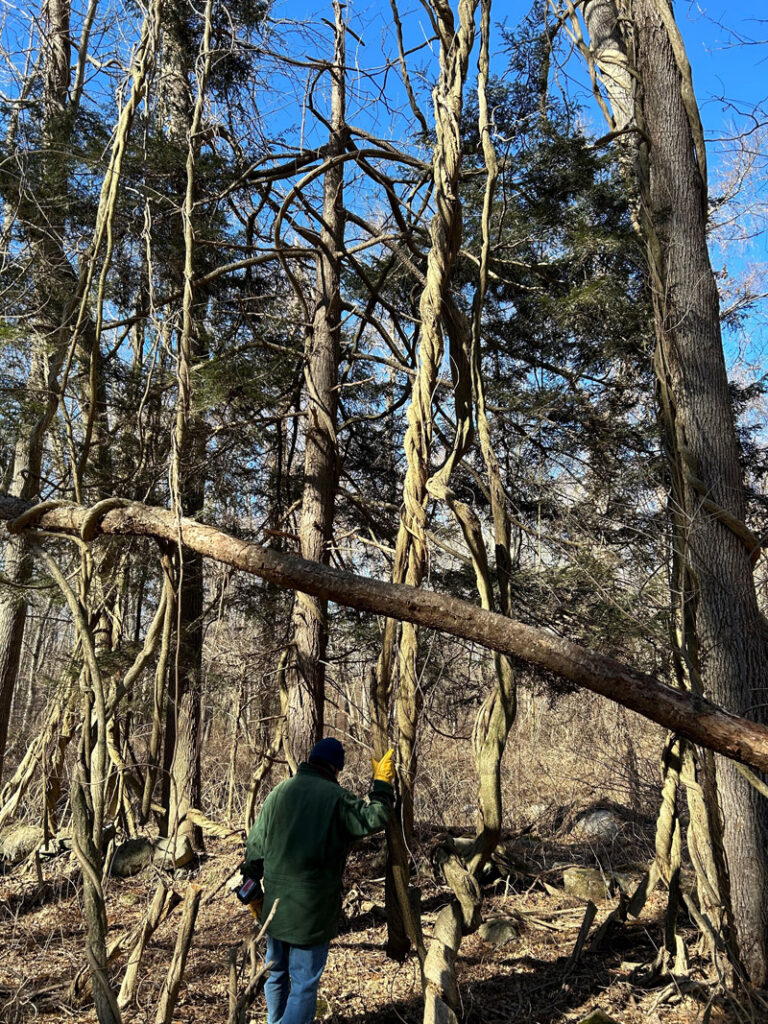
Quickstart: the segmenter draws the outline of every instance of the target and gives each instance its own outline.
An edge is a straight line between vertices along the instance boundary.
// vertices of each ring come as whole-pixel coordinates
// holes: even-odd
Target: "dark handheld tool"
[[[263,907],[264,894],[261,882],[263,875],[263,860],[253,864],[242,863],[239,867],[242,877],[241,884],[235,890],[236,897],[243,905],[247,906],[256,920],[260,920]]]

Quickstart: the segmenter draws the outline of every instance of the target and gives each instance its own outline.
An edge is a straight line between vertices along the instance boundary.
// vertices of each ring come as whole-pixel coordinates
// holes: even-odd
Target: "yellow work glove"
[[[253,916],[257,922],[261,920],[262,916],[264,899],[261,897],[252,901],[247,905]]]
[[[395,767],[393,761],[394,751],[391,747],[383,756],[380,760],[372,759],[374,780],[380,780],[392,785],[394,784],[395,774]]]

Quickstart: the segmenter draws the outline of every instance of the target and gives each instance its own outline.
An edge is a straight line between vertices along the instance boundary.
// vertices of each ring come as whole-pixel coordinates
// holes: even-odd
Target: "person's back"
[[[265,867],[281,869],[287,874],[303,874],[321,870],[327,858],[326,851],[329,842],[333,842],[335,831],[333,825],[335,806],[342,792],[341,786],[312,764],[307,763],[300,766],[296,775],[275,788],[271,817],[268,851],[269,861],[265,856]]]
[[[330,940],[337,934],[341,907],[343,869],[352,843],[385,827],[394,803],[392,750],[374,765],[374,783],[367,803],[339,785],[336,775],[344,766],[344,751],[338,740],[328,738],[315,745],[308,761],[300,765],[295,776],[279,784],[268,796],[246,843],[246,865],[251,874],[258,874],[257,864],[263,861],[264,919],[275,909],[267,928],[268,937],[267,958],[273,965],[266,987],[269,1024],[307,1024],[314,1016],[318,984],[326,959]]]
[[[260,851],[263,859],[264,917],[268,915],[276,898],[279,903],[269,927],[269,935],[299,945],[327,942],[336,935],[340,908],[343,870],[352,841],[383,828],[389,816],[391,800],[379,790],[368,806],[339,785],[328,768],[314,760],[300,765],[295,776],[276,787],[265,802],[253,841],[249,838],[248,860],[260,859],[250,853]]]

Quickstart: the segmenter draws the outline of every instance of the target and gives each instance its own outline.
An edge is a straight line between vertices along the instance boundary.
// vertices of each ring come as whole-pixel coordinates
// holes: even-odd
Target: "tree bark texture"
[[[345,29],[342,4],[335,2],[335,45],[331,76],[331,113],[328,152],[329,164],[323,179],[323,223],[317,260],[315,307],[305,352],[305,464],[299,537],[302,557],[324,563],[329,562],[338,471],[336,428],[341,319],[340,256],[344,237],[344,163],[335,159],[345,149]],[[292,649],[286,672],[288,699],[285,738],[292,761],[306,760],[313,745],[322,736],[325,693],[325,663],[328,634],[326,600],[298,592],[295,598],[292,619]]]
[[[132,502],[105,511],[99,523],[102,534],[109,536],[142,536],[174,541],[180,536],[183,544],[204,557],[212,558],[282,587],[304,591],[348,607],[414,623],[469,640],[547,670],[614,701],[700,745],[758,769],[768,772],[768,727],[729,712],[698,694],[683,692],[625,664],[542,630],[513,620],[460,599],[417,588],[378,581],[265,548],[257,544],[231,536],[221,530],[182,517],[181,523],[171,511]],[[16,521],[15,529],[34,529],[33,525],[54,533],[79,535],[90,511],[80,506],[34,507],[9,495],[0,494],[0,519]]]
[[[107,919],[101,879],[103,864],[102,856],[93,839],[93,815],[86,792],[84,767],[80,764],[72,791],[73,817],[73,846],[83,873],[83,907],[86,924],[86,951],[92,984],[94,1001],[99,1024],[121,1024],[121,1016],[114,993],[109,982],[106,942],[107,930]]]
[[[0,776],[1,780],[11,714],[11,707],[19,671],[27,612],[27,601],[23,587],[29,576],[29,569],[24,566],[24,561],[29,559],[25,538],[9,538],[6,545],[5,558],[5,574],[12,585],[3,587],[0,599]]]
[[[444,351],[444,323],[450,300],[451,272],[462,241],[462,211],[458,185],[462,157],[461,130],[464,86],[475,33],[475,13],[479,0],[466,0],[460,4],[458,25],[448,4],[434,2],[429,5],[439,40],[440,73],[433,92],[435,135],[432,163],[434,198],[426,272],[419,300],[420,331],[415,378],[406,416],[407,426],[404,441],[406,472],[403,488],[403,508],[397,537],[393,581],[419,588],[427,566],[426,530],[433,428],[433,399]],[[387,827],[389,858],[387,887],[394,885],[406,932],[423,960],[424,952],[419,922],[415,922],[407,889],[410,867],[408,849],[412,842],[417,732],[423,701],[418,665],[418,633],[415,623],[403,620],[397,655],[396,742],[400,791],[396,817]],[[395,631],[388,622],[378,665],[377,720],[384,721],[391,692]],[[388,953],[400,959],[407,951],[400,922],[389,919]],[[450,456],[436,482],[441,493],[446,492],[453,461]],[[471,426],[457,424],[454,455],[471,433]],[[376,730],[376,753],[380,757],[387,745],[382,728]],[[395,905],[390,892],[389,907]],[[468,373],[463,384],[468,388]]]
[[[31,262],[34,287],[34,308],[29,319],[32,339],[30,369],[14,452],[11,492],[28,501],[40,493],[40,474],[45,436],[55,413],[58,401],[58,376],[66,351],[67,339],[64,327],[71,315],[74,274],[62,248],[67,181],[65,165],[57,149],[66,149],[66,142],[61,136],[70,80],[70,13],[68,0],[47,0],[43,7],[44,35],[42,130],[43,161],[41,178],[44,190],[36,197],[19,194],[15,176],[0,183],[3,198],[17,210],[36,257]],[[23,588],[30,578],[32,564],[24,537],[9,539],[5,555],[5,574],[12,585],[0,591],[0,781],[2,776],[12,701],[18,675],[27,613],[27,598]],[[9,181],[15,194],[7,195]]]
[[[693,677],[699,676],[703,692],[730,711],[763,720],[766,700],[766,653],[752,573],[752,560],[759,546],[744,524],[744,489],[720,329],[718,293],[707,250],[706,155],[686,57],[668,0],[636,0],[631,9],[600,0],[584,5],[597,62],[604,74],[617,128],[630,124],[641,131],[632,163],[639,197],[638,224],[646,242],[657,333],[656,368],[667,437],[678,557],[684,562],[685,607],[681,609],[681,629],[692,622]],[[739,951],[754,983],[763,985],[768,977],[767,927],[766,811],[757,793],[728,761],[716,760],[717,793],[723,818],[723,841],[730,877],[730,897]],[[635,86],[624,70],[637,72]]]
[[[461,162],[461,125],[464,86],[475,33],[474,21],[478,0],[461,3],[458,27],[449,5],[434,3],[432,8],[440,42],[440,74],[433,93],[436,138],[432,163],[435,212],[430,225],[430,241],[425,282],[419,300],[420,340],[412,396],[407,411],[407,426],[404,443],[407,468],[403,490],[403,509],[397,541],[395,581],[419,588],[427,565],[426,528],[433,425],[432,403],[444,350],[444,321],[452,269],[461,244],[462,216],[458,185]],[[418,681],[418,636],[413,623],[403,622],[398,653],[398,688],[396,710],[398,733],[397,745],[402,811],[406,842],[410,843],[413,818],[413,788],[416,771],[416,731],[423,701]]]
[[[209,61],[210,4],[206,5],[202,47],[203,65],[194,102],[190,83],[193,51],[186,9],[168,0],[162,4],[162,103],[169,143],[185,156],[186,173],[177,177],[179,194],[184,196],[181,215],[177,223],[179,248],[185,253],[183,268],[172,268],[172,274],[183,295],[177,357],[178,390],[171,474],[174,506],[192,516],[202,511],[205,497],[206,427],[204,417],[192,409],[192,364],[206,358],[206,347],[195,319],[194,296],[196,160]],[[204,592],[203,561],[197,553],[178,550],[177,643],[171,663],[165,726],[163,805],[168,808],[167,831],[187,833],[195,847],[202,843],[202,836],[185,817],[188,808],[200,805],[200,733]]]
[[[494,447],[486,400],[482,363],[482,314],[488,279],[488,265],[492,240],[492,206],[498,175],[498,164],[494,145],[488,98],[490,62],[491,0],[481,0],[481,46],[478,64],[478,122],[486,170],[486,181],[481,225],[482,243],[479,277],[473,302],[471,333],[470,366],[473,400],[470,404],[475,410],[478,440],[486,470],[493,523],[498,605],[502,614],[509,615],[511,607],[511,530],[500,466]],[[516,716],[517,704],[515,671],[511,660],[497,652],[495,657],[496,685],[482,705],[475,720],[472,738],[478,776],[478,796],[479,820],[477,849],[470,862],[472,870],[476,872],[498,843],[502,825],[501,766],[509,732]],[[487,556],[480,559],[472,553],[483,607],[493,610],[493,588]],[[475,527],[477,549],[484,551],[484,541],[479,523]],[[469,531],[464,532],[469,543]]]
[[[637,8],[639,39],[638,57],[651,159],[650,191],[654,222],[662,253],[664,293],[654,295],[660,348],[676,410],[677,440],[684,459],[689,559],[694,580],[694,611],[704,693],[729,710],[763,720],[766,697],[766,655],[748,548],[741,537],[726,525],[709,502],[743,524],[745,513],[744,490],[720,331],[718,294],[706,247],[706,196],[685,110],[680,98],[679,73],[666,30],[652,5],[645,0]],[[761,797],[727,760],[716,762],[717,792],[724,820],[723,839],[730,874],[730,898],[740,953],[754,983],[764,985],[768,974],[767,925],[766,809]]]
[[[183,911],[173,955],[158,1001],[158,1005],[155,1017],[155,1024],[171,1024],[193,936],[202,893],[200,886],[190,885],[184,901]]]

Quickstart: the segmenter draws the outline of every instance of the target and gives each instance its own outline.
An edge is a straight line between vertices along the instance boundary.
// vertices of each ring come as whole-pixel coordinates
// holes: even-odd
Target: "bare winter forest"
[[[766,113],[755,107],[733,128],[732,163],[712,178],[682,21],[669,0],[458,0],[283,6],[266,0],[4,0],[0,5],[0,548],[0,1021],[263,1023],[264,938],[229,888],[264,797],[326,735],[342,739],[348,754],[342,784],[364,796],[375,758],[395,747],[397,806],[386,832],[357,845],[347,867],[343,925],[321,984],[318,1019],[336,1024],[768,1022],[768,611],[765,386],[757,355],[730,374],[725,355],[737,336],[746,348],[767,291],[758,268],[738,259],[713,272],[711,241],[765,230]]]

